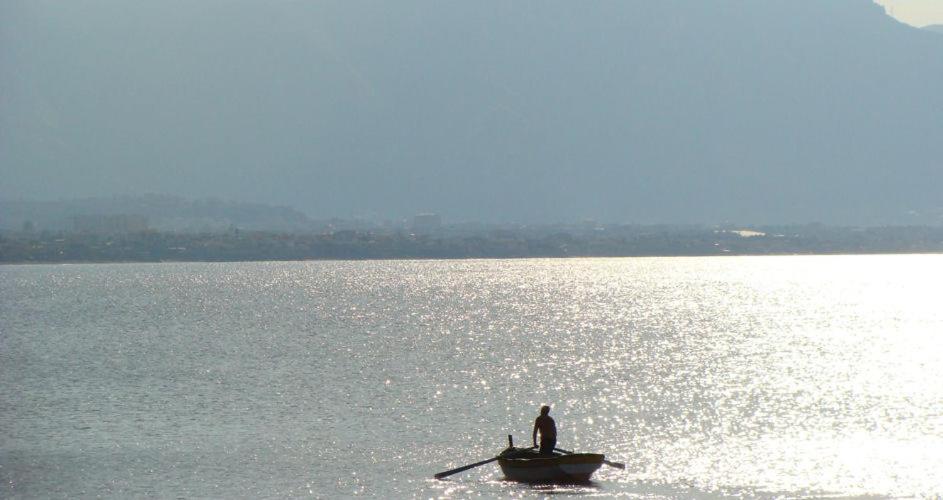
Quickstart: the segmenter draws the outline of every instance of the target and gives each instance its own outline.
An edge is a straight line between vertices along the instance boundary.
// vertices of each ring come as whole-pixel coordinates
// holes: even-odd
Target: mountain
[[[673,0],[576,3],[562,0],[447,2],[424,0],[370,3],[325,0],[320,2],[168,1],[131,6],[112,0],[93,0],[80,6],[51,0],[7,0],[0,15],[0,152],[0,197],[108,196],[114,193],[164,192],[195,198],[212,196],[294,206],[318,217],[376,214],[397,216],[436,211],[451,220],[544,222],[592,219],[609,222],[670,223],[704,222],[881,224],[926,221],[925,213],[939,213],[943,167],[943,39],[895,21],[870,0],[797,1],[793,0]]]
[[[207,199],[193,200],[173,196],[153,195],[50,201],[0,201],[0,229],[18,230],[27,226],[40,230],[71,230],[81,223],[86,225],[107,222],[126,223],[126,217],[139,218],[148,228],[169,231],[216,231],[236,228],[253,230],[300,231],[312,229],[316,223],[303,214],[290,208]]]
[[[924,26],[923,29],[926,30],[939,33],[943,33],[943,25],[927,25],[929,26]]]

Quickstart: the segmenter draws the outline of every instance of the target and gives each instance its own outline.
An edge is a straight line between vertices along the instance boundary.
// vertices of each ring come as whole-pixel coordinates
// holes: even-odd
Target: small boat
[[[592,474],[604,464],[620,469],[625,469],[625,464],[605,460],[604,454],[576,453],[558,448],[554,448],[554,453],[547,455],[540,454],[536,448],[518,448],[514,446],[512,436],[508,435],[508,447],[496,456],[491,458],[438,473],[433,476],[437,479],[442,479],[467,470],[497,461],[507,480],[531,483],[554,483],[571,484],[588,483]]]
[[[601,454],[583,453],[571,453],[567,454],[555,452],[551,455],[542,455],[536,450],[532,448],[516,448],[511,446],[498,454],[498,463],[504,474],[506,479],[519,482],[538,483],[548,482],[557,483],[587,483],[594,472],[599,469],[604,462],[605,456]]]

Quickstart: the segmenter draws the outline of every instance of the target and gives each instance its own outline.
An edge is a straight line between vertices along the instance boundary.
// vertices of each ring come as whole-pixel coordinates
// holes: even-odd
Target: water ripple
[[[943,385],[934,374],[943,349],[943,314],[937,304],[943,258],[936,256],[694,258],[24,266],[0,268],[0,496],[348,497],[356,495],[394,497],[752,497],[933,496],[943,492]],[[526,443],[539,404],[553,403],[563,448],[604,452],[628,465],[626,472],[604,467],[589,487],[532,487],[503,481],[493,464],[440,482],[429,479],[434,472],[492,456],[510,433]]]

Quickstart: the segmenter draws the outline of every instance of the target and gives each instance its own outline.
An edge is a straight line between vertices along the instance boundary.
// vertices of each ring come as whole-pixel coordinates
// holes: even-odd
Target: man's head
[[[540,412],[541,415],[548,415],[550,411],[550,406],[545,405],[541,407]]]

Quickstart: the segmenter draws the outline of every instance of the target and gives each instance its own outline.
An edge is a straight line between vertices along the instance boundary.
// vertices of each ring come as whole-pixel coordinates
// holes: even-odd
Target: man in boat
[[[555,421],[549,415],[550,407],[545,405],[541,407],[540,414],[535,420],[533,432],[533,444],[537,448],[537,434],[540,433],[540,439],[539,452],[543,455],[552,455],[556,442],[556,430]]]

